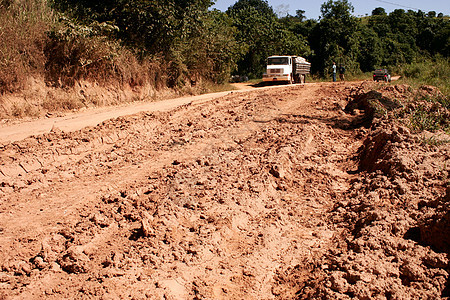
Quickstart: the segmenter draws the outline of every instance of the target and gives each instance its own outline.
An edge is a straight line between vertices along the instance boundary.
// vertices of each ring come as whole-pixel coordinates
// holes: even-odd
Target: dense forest
[[[47,84],[55,86],[69,86],[79,79],[86,78],[102,83],[118,82],[138,86],[145,82],[172,87],[178,87],[204,80],[220,83],[228,81],[232,74],[246,75],[250,78],[259,78],[263,74],[266,56],[277,54],[301,55],[312,63],[312,73],[319,77],[328,75],[332,61],[345,65],[350,73],[367,72],[380,67],[390,67],[427,59],[440,58],[448,59],[450,51],[450,19],[441,13],[397,9],[388,14],[382,7],[374,9],[370,16],[360,18],[353,16],[353,5],[348,0],[328,1],[321,5],[321,15],[318,20],[305,18],[305,12],[299,6],[295,16],[278,17],[266,0],[240,0],[223,12],[211,8],[213,3],[209,0],[113,0],[101,1],[79,0],[0,0],[0,93],[11,92],[20,88],[23,78],[32,74],[44,74]]]

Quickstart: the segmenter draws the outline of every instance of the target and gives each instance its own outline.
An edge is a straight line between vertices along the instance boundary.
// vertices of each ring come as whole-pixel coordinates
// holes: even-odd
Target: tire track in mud
[[[45,293],[51,297],[118,295],[139,298],[267,298],[296,293],[296,287],[280,284],[277,279],[286,269],[306,265],[314,258],[322,256],[340,230],[326,221],[327,211],[349,186],[350,176],[346,171],[357,166],[352,158],[361,142],[355,138],[357,132],[344,129],[352,118],[341,112],[351,88],[323,84],[313,88],[298,86],[280,91],[261,91],[224,97],[213,102],[194,106],[188,105],[166,113],[144,113],[107,121],[98,126],[71,133],[55,132],[2,146],[2,173],[0,225],[2,229],[0,287],[5,295],[31,296]],[[333,96],[317,97],[317,92]],[[38,284],[45,277],[47,284]]]

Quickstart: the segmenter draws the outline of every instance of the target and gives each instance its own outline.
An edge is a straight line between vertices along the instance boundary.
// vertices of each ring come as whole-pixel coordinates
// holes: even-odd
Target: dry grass
[[[11,92],[21,89],[28,75],[43,72],[45,63],[45,57],[43,53],[43,49],[46,42],[46,32],[53,21],[53,13],[48,7],[45,0],[22,0],[10,1],[0,0],[0,93]]]
[[[120,44],[96,33],[95,28],[77,25],[68,22],[49,32],[49,41],[44,49],[44,53],[46,57],[45,77],[48,84],[57,87],[72,87],[81,80],[88,80],[92,82],[96,82],[102,85],[138,86],[142,86],[148,83],[156,85],[158,78],[164,78],[157,73],[161,73],[161,69],[156,63],[152,63],[148,60],[139,61],[133,53],[120,45]]]
[[[91,95],[87,98],[80,96],[80,82],[89,82],[103,90],[113,90],[111,96],[122,102],[147,98],[149,94],[158,94],[157,90],[167,87],[167,64],[159,57],[140,59],[132,52],[106,36],[103,23],[90,26],[79,25],[56,13],[48,6],[47,0],[0,0],[0,103],[2,107],[0,119],[42,116],[47,111],[55,111],[79,109],[83,107],[108,105],[117,103],[102,96]],[[36,93],[29,83],[37,80],[40,93]],[[14,101],[6,100],[5,96],[14,94]],[[116,96],[120,94],[127,95],[122,97]]]
[[[139,61],[133,53],[119,45],[119,43],[111,40],[97,32],[95,27],[76,25],[65,18],[61,18],[56,23],[53,11],[48,7],[46,0],[14,0],[10,1],[0,0],[0,93],[14,92],[22,89],[29,76],[44,77],[49,85],[60,87],[70,87],[80,80],[88,80],[106,85],[115,84],[134,86],[141,86],[147,83],[161,86],[165,85],[165,70],[158,64],[148,60]]]

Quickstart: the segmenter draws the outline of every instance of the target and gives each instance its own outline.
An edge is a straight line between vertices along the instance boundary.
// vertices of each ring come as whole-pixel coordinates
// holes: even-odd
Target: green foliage
[[[244,10],[251,9],[262,16],[264,16],[268,18],[276,18],[276,15],[272,7],[268,4],[267,0],[238,0],[233,6],[228,9],[227,13],[233,15],[234,12],[239,12]]]
[[[380,57],[382,66],[392,66],[411,63],[417,58],[426,53],[433,55],[440,54],[448,57],[450,48],[450,22],[443,18],[436,18],[433,13],[427,14],[420,11],[416,12],[410,10],[406,12],[400,8],[387,15],[388,14],[375,14],[370,18],[367,26],[375,31],[379,38],[384,50]]]
[[[239,62],[239,66],[237,72],[241,74],[245,74],[251,77],[262,74],[263,70],[261,66],[266,58],[272,50],[266,48],[272,46],[272,42],[274,38],[273,34],[275,30],[276,15],[266,1],[261,1],[241,0],[227,10],[227,14],[233,19],[233,25],[237,30],[236,40],[245,50],[244,56]]]
[[[34,73],[43,74],[50,84],[62,86],[71,85],[83,78],[105,83],[109,81],[138,85],[151,80],[155,85],[181,88],[195,84],[203,79],[218,83],[226,82],[233,73],[257,78],[262,75],[267,57],[271,55],[298,55],[306,57],[312,64],[313,78],[328,78],[333,60],[339,65],[345,65],[347,78],[381,67],[385,67],[396,70],[407,79],[431,85],[438,85],[448,99],[448,59],[450,51],[450,21],[440,13],[397,9],[389,14],[381,7],[374,9],[371,16],[360,19],[353,16],[353,5],[347,0],[329,0],[321,5],[321,16],[319,20],[306,20],[304,10],[298,9],[295,16],[278,17],[266,0],[239,0],[224,13],[216,10],[208,10],[213,2],[209,0],[111,0],[94,2],[89,0],[51,0],[51,7],[59,12],[52,11],[45,0],[0,0],[0,93],[19,90],[28,75]],[[430,69],[428,63],[433,59],[436,64]]]
[[[365,72],[372,71],[381,65],[385,50],[384,50],[382,41],[381,40],[373,29],[368,27],[361,27],[358,33],[358,54],[357,59],[360,65],[361,71]]]
[[[197,30],[196,34],[184,39],[179,38],[177,41],[167,53],[166,58],[169,62],[169,75],[170,85],[180,87],[185,86],[188,80],[193,83],[203,78],[218,83],[226,82],[229,78],[230,74],[236,67],[236,63],[243,51],[238,43],[234,40],[235,28],[231,26],[232,21],[227,15],[216,10],[210,12],[206,13],[202,16],[201,23]]]
[[[372,16],[379,15],[386,15],[386,13],[385,9],[381,7],[379,7],[375,8],[372,12]]]
[[[413,86],[410,90],[412,93],[410,99],[410,105],[407,105],[402,113],[409,117],[410,126],[413,130],[420,131],[426,130],[431,131],[443,130],[450,134],[450,118],[449,114],[450,106],[450,83],[448,79],[450,76],[450,63],[448,58],[437,57],[434,59],[423,59],[407,65],[403,65],[396,70],[402,76],[399,83],[403,83]]]
[[[349,21],[352,17],[351,15],[354,11],[354,9],[351,3],[347,0],[339,0],[335,1],[331,0],[328,0],[327,2],[321,5],[321,14],[323,19],[327,19],[340,18],[340,19]]]
[[[357,18],[352,16],[353,6],[346,0],[334,1],[330,0],[321,6],[322,19],[314,29],[310,38],[311,45],[315,54],[312,61],[312,66],[313,70],[325,75],[330,73],[330,69],[334,60],[339,64],[345,64],[347,70],[357,67],[355,65],[358,50],[357,39],[354,38],[357,32],[359,25]]]
[[[288,30],[303,40],[307,42],[309,35],[311,37],[312,31],[317,24],[317,21],[312,19],[306,21],[303,15],[304,11],[297,11],[297,16],[289,16],[289,15],[285,17],[280,19],[280,21],[286,28]],[[312,54],[309,50],[308,53],[301,54],[305,56]]]
[[[277,54],[282,55],[305,55],[310,51],[306,40],[286,28],[283,23],[279,21],[272,9],[265,0],[240,0],[227,10],[227,14],[233,19],[233,26],[237,28],[236,41],[246,51],[238,64],[237,74],[245,74],[251,78],[260,77],[264,71],[266,60],[268,56]]]
[[[419,106],[410,113],[410,118],[411,126],[414,130],[421,131],[425,130],[430,131],[435,131],[441,129],[450,132],[450,120],[448,120],[448,115],[439,110],[435,111],[427,109],[423,106]]]
[[[207,70],[203,70],[203,76],[210,79],[214,82],[221,83],[227,82],[232,71],[234,71],[237,67],[238,62],[245,52],[246,47],[237,42],[235,38],[236,32],[236,28],[232,26],[232,20],[228,15],[215,10],[208,15],[206,31],[206,36],[196,45],[202,45],[201,49],[203,49],[205,58],[209,67]],[[202,66],[200,64],[197,69],[202,70]]]
[[[428,85],[437,87],[442,93],[444,97],[438,97],[437,100],[439,102],[447,108],[450,109],[450,61],[448,57],[442,57],[438,56],[433,59],[419,59],[414,63],[402,65],[395,70],[401,77],[401,81],[415,87],[419,87],[423,85]]]
[[[383,8],[377,8],[372,12],[372,16],[359,20],[352,15],[354,7],[347,1],[334,1],[330,0],[323,4],[321,9],[322,15],[320,21],[308,28],[305,21],[294,17],[284,18],[288,29],[296,33],[306,34],[310,43],[312,55],[308,58],[312,61],[313,71],[328,76],[333,60],[340,64],[345,64],[349,73],[367,72],[380,67],[397,66],[411,63],[424,55],[433,55],[440,54],[447,58],[450,52],[450,23],[448,19],[434,16],[437,14],[409,11],[398,9],[387,15]]]

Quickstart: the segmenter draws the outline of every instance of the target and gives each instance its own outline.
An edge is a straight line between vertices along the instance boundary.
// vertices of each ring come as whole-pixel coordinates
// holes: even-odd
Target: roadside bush
[[[112,41],[104,34],[117,28],[104,23],[94,23],[89,26],[75,24],[65,18],[61,18],[59,25],[48,33],[48,42],[44,50],[46,59],[45,70],[45,79],[48,84],[59,87],[70,87],[80,80],[89,80],[103,85],[110,84],[128,85],[132,87],[141,86],[147,83],[154,84],[158,81],[163,80],[163,76],[155,75],[161,72],[161,68],[147,60],[139,61],[134,54],[120,45],[118,41]]]
[[[423,85],[430,85],[438,87],[444,96],[437,100],[445,107],[450,109],[450,103],[449,99],[450,95],[450,61],[448,57],[442,57],[438,56],[433,59],[426,59],[424,58],[413,63],[398,67],[398,72],[402,77],[402,81],[414,87],[419,87]]]
[[[158,88],[165,86],[167,80],[165,75],[166,71],[157,56],[139,60],[136,54],[125,48],[118,41],[109,38],[117,28],[106,23],[95,22],[89,25],[79,25],[62,16],[57,16],[49,6],[46,0],[0,0],[0,94],[9,93],[22,90],[28,78],[33,77],[45,79],[47,84],[56,87],[71,87],[79,80],[83,79],[103,84],[111,84],[128,85],[132,87],[141,86],[148,83]]]
[[[416,90],[411,98],[412,104],[407,110],[409,117],[411,128],[418,131],[426,130],[431,131],[443,130],[450,133],[450,120],[449,116],[450,106],[450,83],[448,79],[450,76],[450,62],[448,58],[437,56],[434,59],[424,58],[411,64],[399,66],[395,72],[402,76],[399,83],[405,83],[415,88]]]

